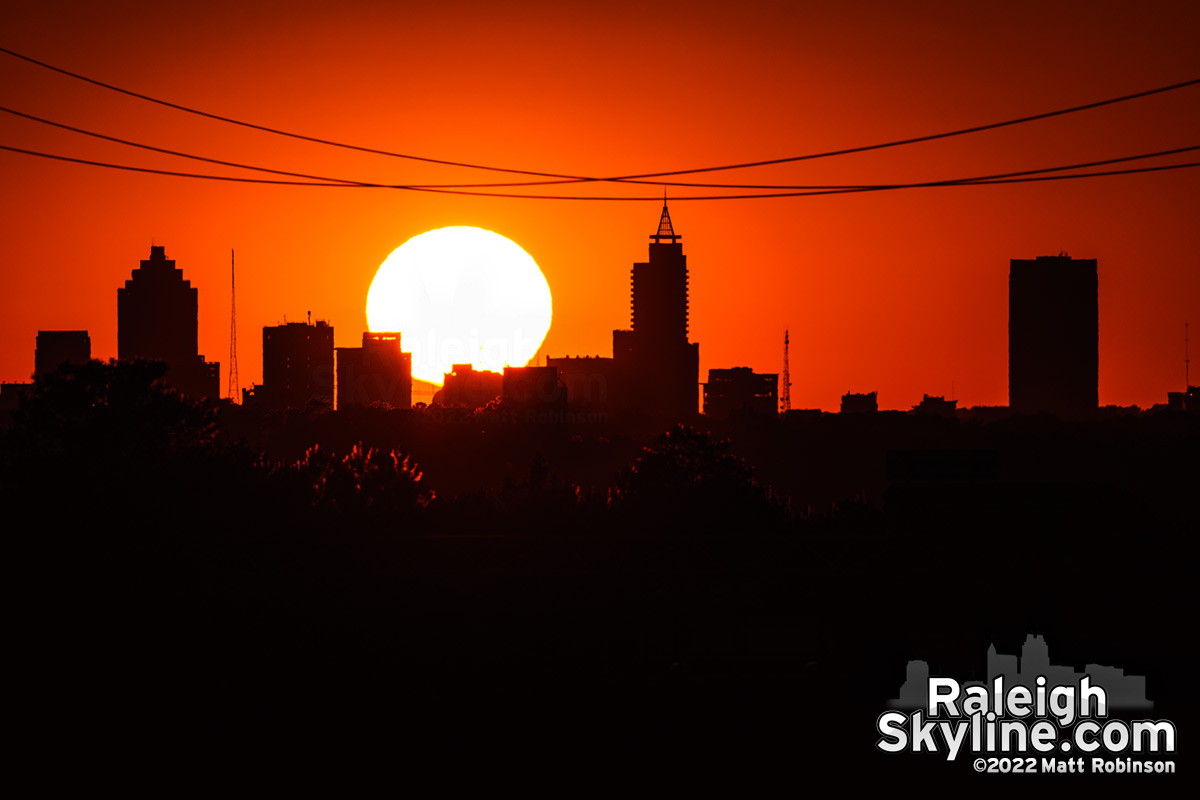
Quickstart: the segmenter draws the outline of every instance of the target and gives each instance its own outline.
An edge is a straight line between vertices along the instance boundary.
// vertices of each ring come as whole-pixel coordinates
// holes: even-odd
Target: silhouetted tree
[[[260,462],[262,469],[273,479],[297,484],[306,502],[320,509],[361,518],[368,515],[373,523],[393,522],[426,506],[433,500],[434,494],[421,485],[421,473],[409,458],[393,450],[383,451],[360,444],[355,445],[346,456],[339,456],[317,445],[309,448],[300,460],[289,463]]]
[[[42,524],[57,520],[63,525],[56,533],[66,534],[70,515],[90,529],[106,517],[129,525],[131,520],[159,517],[198,523],[197,512],[216,511],[211,499],[227,481],[228,456],[218,444],[214,407],[190,401],[163,383],[164,364],[149,361],[70,364],[37,378],[29,396],[14,416],[14,424],[0,449],[0,493],[15,506],[43,514]]]
[[[167,365],[160,362],[92,361],[81,364],[64,364],[59,370],[36,377],[31,394],[14,415],[14,425],[7,438],[7,446],[24,457],[46,462],[60,461],[69,454],[71,458],[110,462],[117,454],[137,452],[143,458],[162,456],[170,452],[211,449],[216,439],[215,409],[191,401],[169,388],[163,381]]]
[[[707,434],[685,426],[677,426],[646,447],[636,461],[620,472],[610,498],[612,503],[631,513],[635,523],[670,531],[686,526],[700,531],[736,534],[745,529],[761,529],[782,526],[787,520],[786,510],[769,488],[759,484],[747,462],[731,453],[727,441],[714,439]]]

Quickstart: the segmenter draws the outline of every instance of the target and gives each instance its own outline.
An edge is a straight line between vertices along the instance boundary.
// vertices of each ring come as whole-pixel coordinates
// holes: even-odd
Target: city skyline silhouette
[[[604,781],[713,793],[719,771],[801,792],[862,781],[920,787],[959,777],[991,783],[986,755],[1052,772],[1063,764],[1193,776],[1191,619],[1200,419],[1189,327],[1200,315],[1200,78],[1200,5],[826,3],[405,4],[77,2],[6,7],[0,42],[0,500],[10,558],[9,713],[16,782],[170,792],[197,786],[383,785],[405,791],[517,786],[571,794]],[[1167,751],[1125,751],[1056,716],[1050,753],[1026,748],[1017,709],[996,707],[1021,752],[987,753],[963,735],[959,755],[883,746],[910,717],[938,676],[978,691],[993,675],[1056,690],[1087,677],[1114,700],[1105,726],[1148,723],[1181,736]]]
[[[602,55],[611,72],[598,71],[558,45],[574,20],[479,9],[461,21],[459,62],[437,57],[439,16],[430,10],[403,22],[402,30],[427,31],[410,42],[410,57],[440,68],[414,72],[407,60],[389,61],[380,38],[397,19],[385,11],[339,16],[288,7],[290,37],[273,37],[262,15],[213,29],[224,12],[180,26],[169,11],[136,3],[100,21],[87,8],[51,26],[31,7],[15,12],[3,48],[96,81],[211,113],[325,139],[454,161],[567,174],[640,174],[831,151],[967,128],[1123,96],[1197,77],[1182,37],[1197,13],[1181,7],[1133,23],[1114,10],[1011,6],[1002,20],[944,13],[915,26],[899,11],[880,5],[866,23],[839,9],[813,21],[797,8],[755,8],[728,25],[717,7],[691,7],[689,28],[647,42],[650,29],[672,30],[674,7],[665,3],[632,26],[618,3],[590,35],[617,31],[661,55],[674,101],[651,104],[640,97],[641,69]],[[676,225],[689,232],[693,340],[702,342],[700,371],[744,365],[759,373],[780,372],[780,332],[792,331],[793,407],[835,411],[845,391],[878,391],[882,408],[910,408],[926,394],[956,397],[965,406],[1006,403],[1007,262],[1063,252],[1100,262],[1100,403],[1148,407],[1182,386],[1182,326],[1200,317],[1195,239],[1196,169],[1089,179],[744,201],[693,202],[684,196],[730,191],[668,186]],[[249,332],[312,312],[336,325],[338,347],[358,346],[370,278],[389,252],[421,231],[460,223],[500,231],[527,249],[546,273],[555,299],[555,321],[539,355],[607,353],[611,331],[625,325],[621,276],[642,254],[638,245],[665,182],[828,185],[940,180],[1084,163],[1191,146],[1200,118],[1194,86],[1058,117],[881,151],[742,170],[650,178],[651,185],[613,185],[608,194],[644,196],[645,203],[527,201],[399,191],[245,185],[122,172],[4,152],[6,182],[26,198],[0,223],[10,290],[0,302],[0,341],[25,344],[0,349],[0,381],[26,381],[36,330],[92,330],[96,356],[117,355],[111,312],[96,302],[153,240],[164,243],[210,296],[201,313],[199,351],[218,361],[228,350],[228,248],[238,249],[241,327]],[[0,52],[10,92],[4,108],[106,135],[238,163],[359,180],[443,184],[543,180],[359,153],[250,130],[139,100]],[[141,151],[0,113],[0,138],[12,147],[148,168],[294,180]],[[378,46],[337,45],[316,60],[298,58],[299,44],[328,29]],[[482,109],[510,134],[476,137],[456,108]],[[1096,171],[1189,162],[1191,153],[1096,168]],[[238,366],[249,382],[261,378],[261,354],[249,351]],[[162,70],[115,56],[134,50],[157,53]],[[717,73],[697,55],[707,46],[730,55]],[[504,60],[506,36],[526,43],[527,58]],[[256,46],[206,50],[210,41],[243,42],[248,36]],[[1092,37],[1055,35],[1084,20]],[[569,185],[510,192],[577,194]],[[591,81],[562,83],[572,64]],[[532,63],[533,53],[560,67],[553,74]],[[112,45],[91,40],[99,26]],[[639,118],[659,132],[626,124]]]
[[[779,373],[758,375],[745,366],[710,368],[707,381],[699,380],[699,343],[688,343],[689,281],[686,260],[665,199],[647,262],[635,263],[631,275],[631,328],[613,330],[612,357],[568,356],[505,366],[505,375],[542,368],[553,387],[539,392],[547,397],[562,394],[563,410],[599,415],[645,413],[665,422],[687,421],[695,415],[697,391],[703,387],[702,413],[727,418],[731,412],[780,413]],[[1186,382],[1149,408],[1102,406],[1098,398],[1099,330],[1097,261],[1060,255],[1010,260],[1008,335],[1008,402],[990,408],[1021,414],[1051,413],[1065,420],[1092,418],[1099,412],[1138,413],[1163,407],[1193,408],[1196,387]],[[363,332],[362,348],[334,347],[335,328],[325,319],[313,323],[310,310],[308,321],[264,326],[262,342],[263,380],[226,402],[254,401],[278,410],[301,409],[316,401],[332,408],[379,403],[398,409],[414,407],[413,389],[412,353],[402,351],[402,332]],[[197,351],[198,291],[159,245],[152,245],[150,255],[117,292],[120,359],[160,361],[167,365],[167,382],[193,400],[220,401],[219,363],[208,363]],[[52,370],[65,359],[77,363],[90,357],[88,331],[38,330],[34,377]],[[912,411],[958,417],[958,399],[924,394]],[[878,392],[843,394],[839,413],[879,412]],[[33,385],[24,381],[6,382],[5,411],[16,408],[18,395]],[[452,403],[439,391],[429,401],[435,405]],[[471,409],[496,397],[478,396]],[[1185,324],[1185,379],[1188,367],[1187,329]]]

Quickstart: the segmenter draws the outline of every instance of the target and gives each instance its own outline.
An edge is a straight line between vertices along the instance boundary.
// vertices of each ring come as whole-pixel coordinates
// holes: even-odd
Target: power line
[[[248,178],[164,170],[83,159],[31,150],[4,145],[0,145],[0,149],[49,159],[114,169],[179,177],[257,184],[303,186],[311,187],[318,186],[341,188],[409,188],[404,186],[385,187],[369,184],[342,183],[321,181],[290,181],[259,178]]]
[[[357,151],[436,164],[557,179],[567,182],[631,182],[642,179],[757,167],[859,153],[948,138],[1021,124],[1115,104],[1200,84],[1199,78],[1081,105],[993,123],[922,136],[850,148],[765,160],[679,170],[598,178],[491,166],[405,154],[325,139],[286,131],[215,114],[128,90],[61,68],[0,46],[1,52],[44,68],[113,91],[188,113],[281,136]]]
[[[255,184],[339,188],[370,188],[401,189],[448,194],[511,199],[592,201],[659,201],[658,197],[636,196],[582,196],[536,195],[469,191],[463,190],[419,188],[411,186],[291,181],[179,172],[103,162],[52,154],[0,144],[0,149],[43,158],[120,170],[187,178]],[[893,184],[808,191],[733,195],[677,196],[673,201],[697,201],[761,199],[855,193],[904,189],[961,186],[973,186],[1075,179],[1167,171],[1200,166],[1200,161],[1159,166],[1061,175],[1043,175],[1007,178],[965,179],[903,184]],[[1059,171],[1064,167],[1045,171]]]
[[[92,137],[150,151],[219,165],[328,183],[345,184],[362,188],[383,188],[413,190],[480,188],[543,185],[543,182],[523,183],[453,184],[390,184],[360,181],[273,169],[207,157],[141,143],[53,121],[5,107],[0,106],[0,111],[51,126]],[[1171,155],[1200,149],[1200,145],[1062,166],[949,180],[952,183],[972,182],[1093,167]],[[887,188],[895,184],[807,185],[700,183],[679,183],[667,182],[666,185],[711,188],[763,189],[818,191],[840,189],[860,189],[865,190]],[[945,181],[927,183],[941,184]]]
[[[357,184],[358,182],[334,178],[326,178],[307,174],[246,165],[240,163],[211,158],[141,143],[53,121],[5,107],[0,107],[0,112],[6,113],[40,123],[88,136],[128,146],[169,155],[225,166],[273,174],[339,183]]]
[[[227,123],[300,140],[363,152],[442,165],[553,178],[569,178],[577,180],[592,180],[588,178],[467,163],[399,153],[329,140],[286,131],[207,112],[122,88],[49,64],[0,46],[1,52],[44,68],[115,92],[188,113]]]
[[[607,179],[624,181],[649,178],[773,165],[865,152],[942,139],[1006,127],[1101,107],[1200,84],[1200,78],[1115,98],[1014,119],[941,133],[871,145],[848,148],[805,155],[727,165],[666,172],[639,174]]]
[[[912,187],[973,183],[996,179],[1086,168],[1172,155],[1191,151],[1200,150],[1200,144],[1185,147],[1142,154],[1081,163],[1057,167],[1043,168],[969,178],[912,184],[905,184]],[[682,187],[705,188],[801,190],[850,189],[858,189],[867,190],[889,188],[891,184],[827,185],[740,184],[726,183],[672,182],[664,184],[651,181],[627,181],[633,183]]]

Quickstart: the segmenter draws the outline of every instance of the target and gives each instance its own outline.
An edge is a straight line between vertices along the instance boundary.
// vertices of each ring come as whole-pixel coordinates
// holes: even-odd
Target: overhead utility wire
[[[121,170],[188,178],[245,183],[336,188],[393,188],[447,194],[518,199],[592,201],[659,201],[658,197],[636,196],[565,196],[510,194],[365,184],[290,181],[178,172],[89,160],[52,154],[0,144],[0,149],[55,160]],[[1200,162],[1185,163],[1100,172],[985,179],[966,179],[919,183],[869,186],[810,191],[760,194],[699,196],[682,196],[672,199],[678,201],[756,199],[853,193],[930,187],[969,186],[1061,180],[1166,171],[1200,166]]]
[[[92,137],[146,150],[208,163],[266,173],[366,188],[412,189],[410,190],[476,188],[495,184],[384,184],[273,169],[207,157],[136,142],[56,122],[1,106],[0,111],[51,126]],[[1200,149],[1200,144],[1188,147],[1063,166],[958,179],[938,183],[963,183],[1085,168],[1171,155]],[[857,189],[877,189],[895,185],[893,184],[805,185],[682,184],[692,186],[730,188],[805,190]]]
[[[1020,124],[1114,104],[1200,84],[1199,78],[1091,103],[974,127],[870,145],[782,158],[717,166],[599,178],[506,168],[411,155],[339,142],[286,131],[215,114],[128,90],[54,66],[0,46],[1,52],[67,76],[136,98],[207,118],[296,139],[368,153],[444,165],[559,179],[563,182],[631,182],[641,179],[748,168],[852,154],[947,138]]]
[[[640,179],[765,166],[859,153],[936,140],[1010,126],[1096,108],[1186,87],[1200,83],[1200,77],[1188,81],[1124,96],[1059,110],[968,128],[883,143],[798,156],[726,165],[665,172],[637,174],[605,179],[615,181],[630,181]]]
[[[351,185],[366,186],[375,185],[338,178],[332,178],[254,166],[197,155],[132,141],[56,122],[12,109],[0,106],[0,111],[40,123],[88,136],[154,152],[220,165],[266,173]],[[397,185],[392,188],[408,188],[410,187]]]
[[[0,46],[1,52],[44,68],[109,90],[188,113],[235,125],[296,139],[363,152],[442,165],[553,178],[567,178],[580,181],[594,180],[582,177],[474,164],[399,153],[368,147],[344,143],[286,131],[215,114],[156,98],[119,87],[61,68]]]

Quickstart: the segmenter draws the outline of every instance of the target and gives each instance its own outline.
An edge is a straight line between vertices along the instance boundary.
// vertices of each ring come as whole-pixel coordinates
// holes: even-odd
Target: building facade
[[[625,403],[653,416],[675,419],[691,417],[697,413],[699,387],[699,344],[688,342],[688,268],[679,235],[675,234],[665,202],[657,230],[650,238],[648,262],[634,263],[631,273],[631,328],[627,331],[614,331],[614,360],[625,381]]]
[[[705,415],[717,418],[727,418],[736,414],[778,414],[778,374],[757,374],[749,367],[736,367],[725,369],[710,369],[703,390],[703,407]]]
[[[1009,406],[1015,413],[1052,413],[1064,418],[1093,416],[1098,407],[1098,272],[1095,259],[1075,259],[1061,255],[1010,261],[1009,310]]]
[[[334,399],[334,328],[325,321],[319,319],[315,323],[295,322],[263,327],[263,384],[254,388],[254,399],[266,408],[275,410],[296,409],[303,410],[313,401],[332,407]]]
[[[840,413],[844,414],[867,413],[873,413],[878,412],[877,393],[873,391],[869,393],[852,393],[848,392],[841,397]]]
[[[412,408],[412,353],[402,351],[400,332],[363,332],[361,348],[337,348],[337,408],[357,405],[364,406],[381,403],[393,408]]]
[[[911,409],[914,414],[938,416],[950,419],[955,419],[957,415],[957,400],[947,400],[942,396],[931,396],[925,393],[921,402]]]
[[[35,359],[35,376],[55,371],[63,363],[83,364],[91,359],[90,338],[87,331],[38,331],[36,342]]]
[[[548,358],[546,364],[557,369],[567,389],[571,409],[592,412],[632,412],[674,421],[696,416],[699,397],[699,344],[688,342],[688,270],[679,235],[675,234],[665,202],[656,232],[650,236],[648,261],[635,263],[631,271],[631,328],[613,331],[613,357]]]
[[[451,372],[444,374],[443,388],[435,394],[434,403],[446,406],[461,406],[471,409],[477,409],[486,405],[503,394],[503,374],[486,370],[475,370],[471,364],[454,364]]]
[[[625,388],[615,359],[611,357],[589,356],[568,357],[548,358],[546,364],[557,369],[560,377],[566,388],[570,408],[575,411],[606,413],[631,402],[629,398],[633,387]]]
[[[502,394],[510,400],[514,407],[533,412],[565,412],[568,407],[567,389],[559,378],[557,368],[550,366],[537,366],[511,367],[504,368],[502,379]]]
[[[219,396],[219,362],[207,363],[198,350],[198,292],[175,265],[175,261],[166,259],[164,246],[151,246],[150,259],[141,261],[123,287],[118,288],[118,358],[122,360],[146,359],[164,362],[167,366],[166,382],[183,394],[193,398],[216,400]]]

